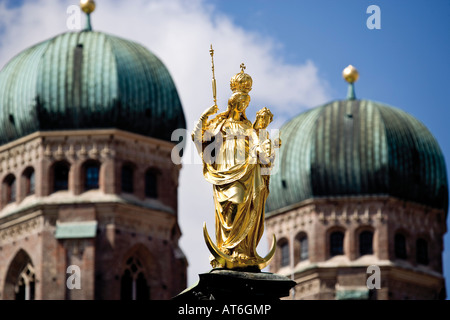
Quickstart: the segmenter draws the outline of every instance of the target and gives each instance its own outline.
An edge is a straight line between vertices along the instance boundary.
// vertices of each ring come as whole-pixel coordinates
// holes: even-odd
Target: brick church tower
[[[350,82],[348,99],[331,102],[300,114],[281,128],[282,147],[277,161],[279,168],[271,177],[270,190],[266,211],[267,234],[275,234],[278,240],[278,251],[269,271],[289,276],[298,283],[289,298],[299,299],[444,299],[446,295],[442,263],[443,239],[447,229],[446,222],[448,207],[448,181],[443,154],[435,138],[421,122],[402,110],[369,100],[359,100],[355,98],[353,83],[357,78],[357,70],[351,68],[345,79]],[[368,277],[375,274],[371,265],[378,267],[380,284],[379,289],[367,284]]]
[[[175,143],[170,140],[174,129],[185,128],[185,118],[176,88],[168,71],[156,56],[137,43],[92,30],[89,20],[85,31],[65,33],[35,45],[14,57],[0,72],[0,299],[169,299],[185,288],[187,261],[179,246],[180,231],[177,215],[177,191],[180,166],[174,164],[170,156]],[[72,285],[79,281],[80,289],[67,284],[68,277]]]

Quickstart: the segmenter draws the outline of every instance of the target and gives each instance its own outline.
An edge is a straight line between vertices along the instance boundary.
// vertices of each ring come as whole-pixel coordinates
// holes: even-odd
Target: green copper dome
[[[375,195],[388,195],[407,201],[411,201],[447,211],[448,207],[448,185],[444,158],[438,143],[426,127],[416,119],[402,110],[371,101],[363,100],[342,100],[332,102],[303,113],[286,123],[281,129],[282,146],[277,160],[279,167],[272,176],[270,182],[270,193],[266,208],[268,213],[295,205],[309,199],[348,196]]]
[[[64,33],[34,46],[20,53],[7,64],[0,73],[0,145],[37,131],[83,129],[116,128],[169,141],[173,130],[186,127],[184,114],[175,85],[167,69],[159,59],[145,48],[139,44],[100,32],[85,31]]]

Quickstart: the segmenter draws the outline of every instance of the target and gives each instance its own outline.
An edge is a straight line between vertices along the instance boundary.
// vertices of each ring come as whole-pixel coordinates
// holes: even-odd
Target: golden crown
[[[245,73],[244,74],[245,67],[246,68],[243,62],[240,66],[242,71],[238,73],[231,78],[230,83],[230,87],[233,92],[234,93],[239,92],[243,93],[247,93],[251,91],[252,89],[252,80],[251,76]]]

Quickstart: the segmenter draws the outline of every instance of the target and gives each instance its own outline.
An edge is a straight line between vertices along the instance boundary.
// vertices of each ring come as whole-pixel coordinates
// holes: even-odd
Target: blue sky
[[[228,77],[240,70],[236,67],[244,60],[248,66],[247,71],[255,77],[252,104],[272,105],[279,116],[279,125],[290,117],[307,109],[331,100],[346,98],[347,86],[341,75],[343,68],[352,63],[360,72],[360,79],[355,85],[357,98],[374,100],[403,109],[423,122],[437,139],[444,153],[448,170],[450,166],[449,120],[450,116],[450,0],[395,1],[383,0],[318,0],[314,1],[292,0],[170,0],[162,1],[132,0],[125,3],[117,0],[97,0],[97,9],[92,18],[94,28],[140,42],[161,58],[172,74],[179,91],[190,126],[211,101],[209,44],[213,42],[216,50],[216,74],[218,81],[219,106],[226,101]],[[33,44],[68,30],[65,23],[67,16],[65,9],[72,4],[78,4],[77,0],[48,1],[44,0],[22,1],[0,0],[0,68],[18,52]],[[190,283],[195,282],[197,273],[210,269],[207,261],[200,266],[195,265],[206,252],[200,230],[204,217],[190,218],[189,211],[203,212],[206,208],[197,208],[199,201],[186,185],[197,179],[199,187],[210,193],[210,187],[203,182],[200,169],[184,165],[180,187],[180,217],[183,234],[183,249],[186,253],[192,245],[199,248],[190,257]],[[369,5],[378,5],[381,10],[381,30],[369,30],[365,24],[370,15],[365,12]],[[445,235],[444,268],[448,292],[450,290],[450,234]],[[264,90],[256,88],[258,80]],[[205,204],[210,211],[212,202]],[[212,230],[211,219],[208,229]]]

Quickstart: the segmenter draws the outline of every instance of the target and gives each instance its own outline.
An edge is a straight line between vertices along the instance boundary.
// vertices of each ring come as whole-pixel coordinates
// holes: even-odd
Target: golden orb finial
[[[342,77],[349,83],[353,83],[357,81],[359,77],[359,75],[358,71],[354,66],[350,65],[343,70]]]
[[[95,10],[96,6],[96,5],[94,0],[80,0],[80,7],[82,11],[89,15],[90,14]]]

